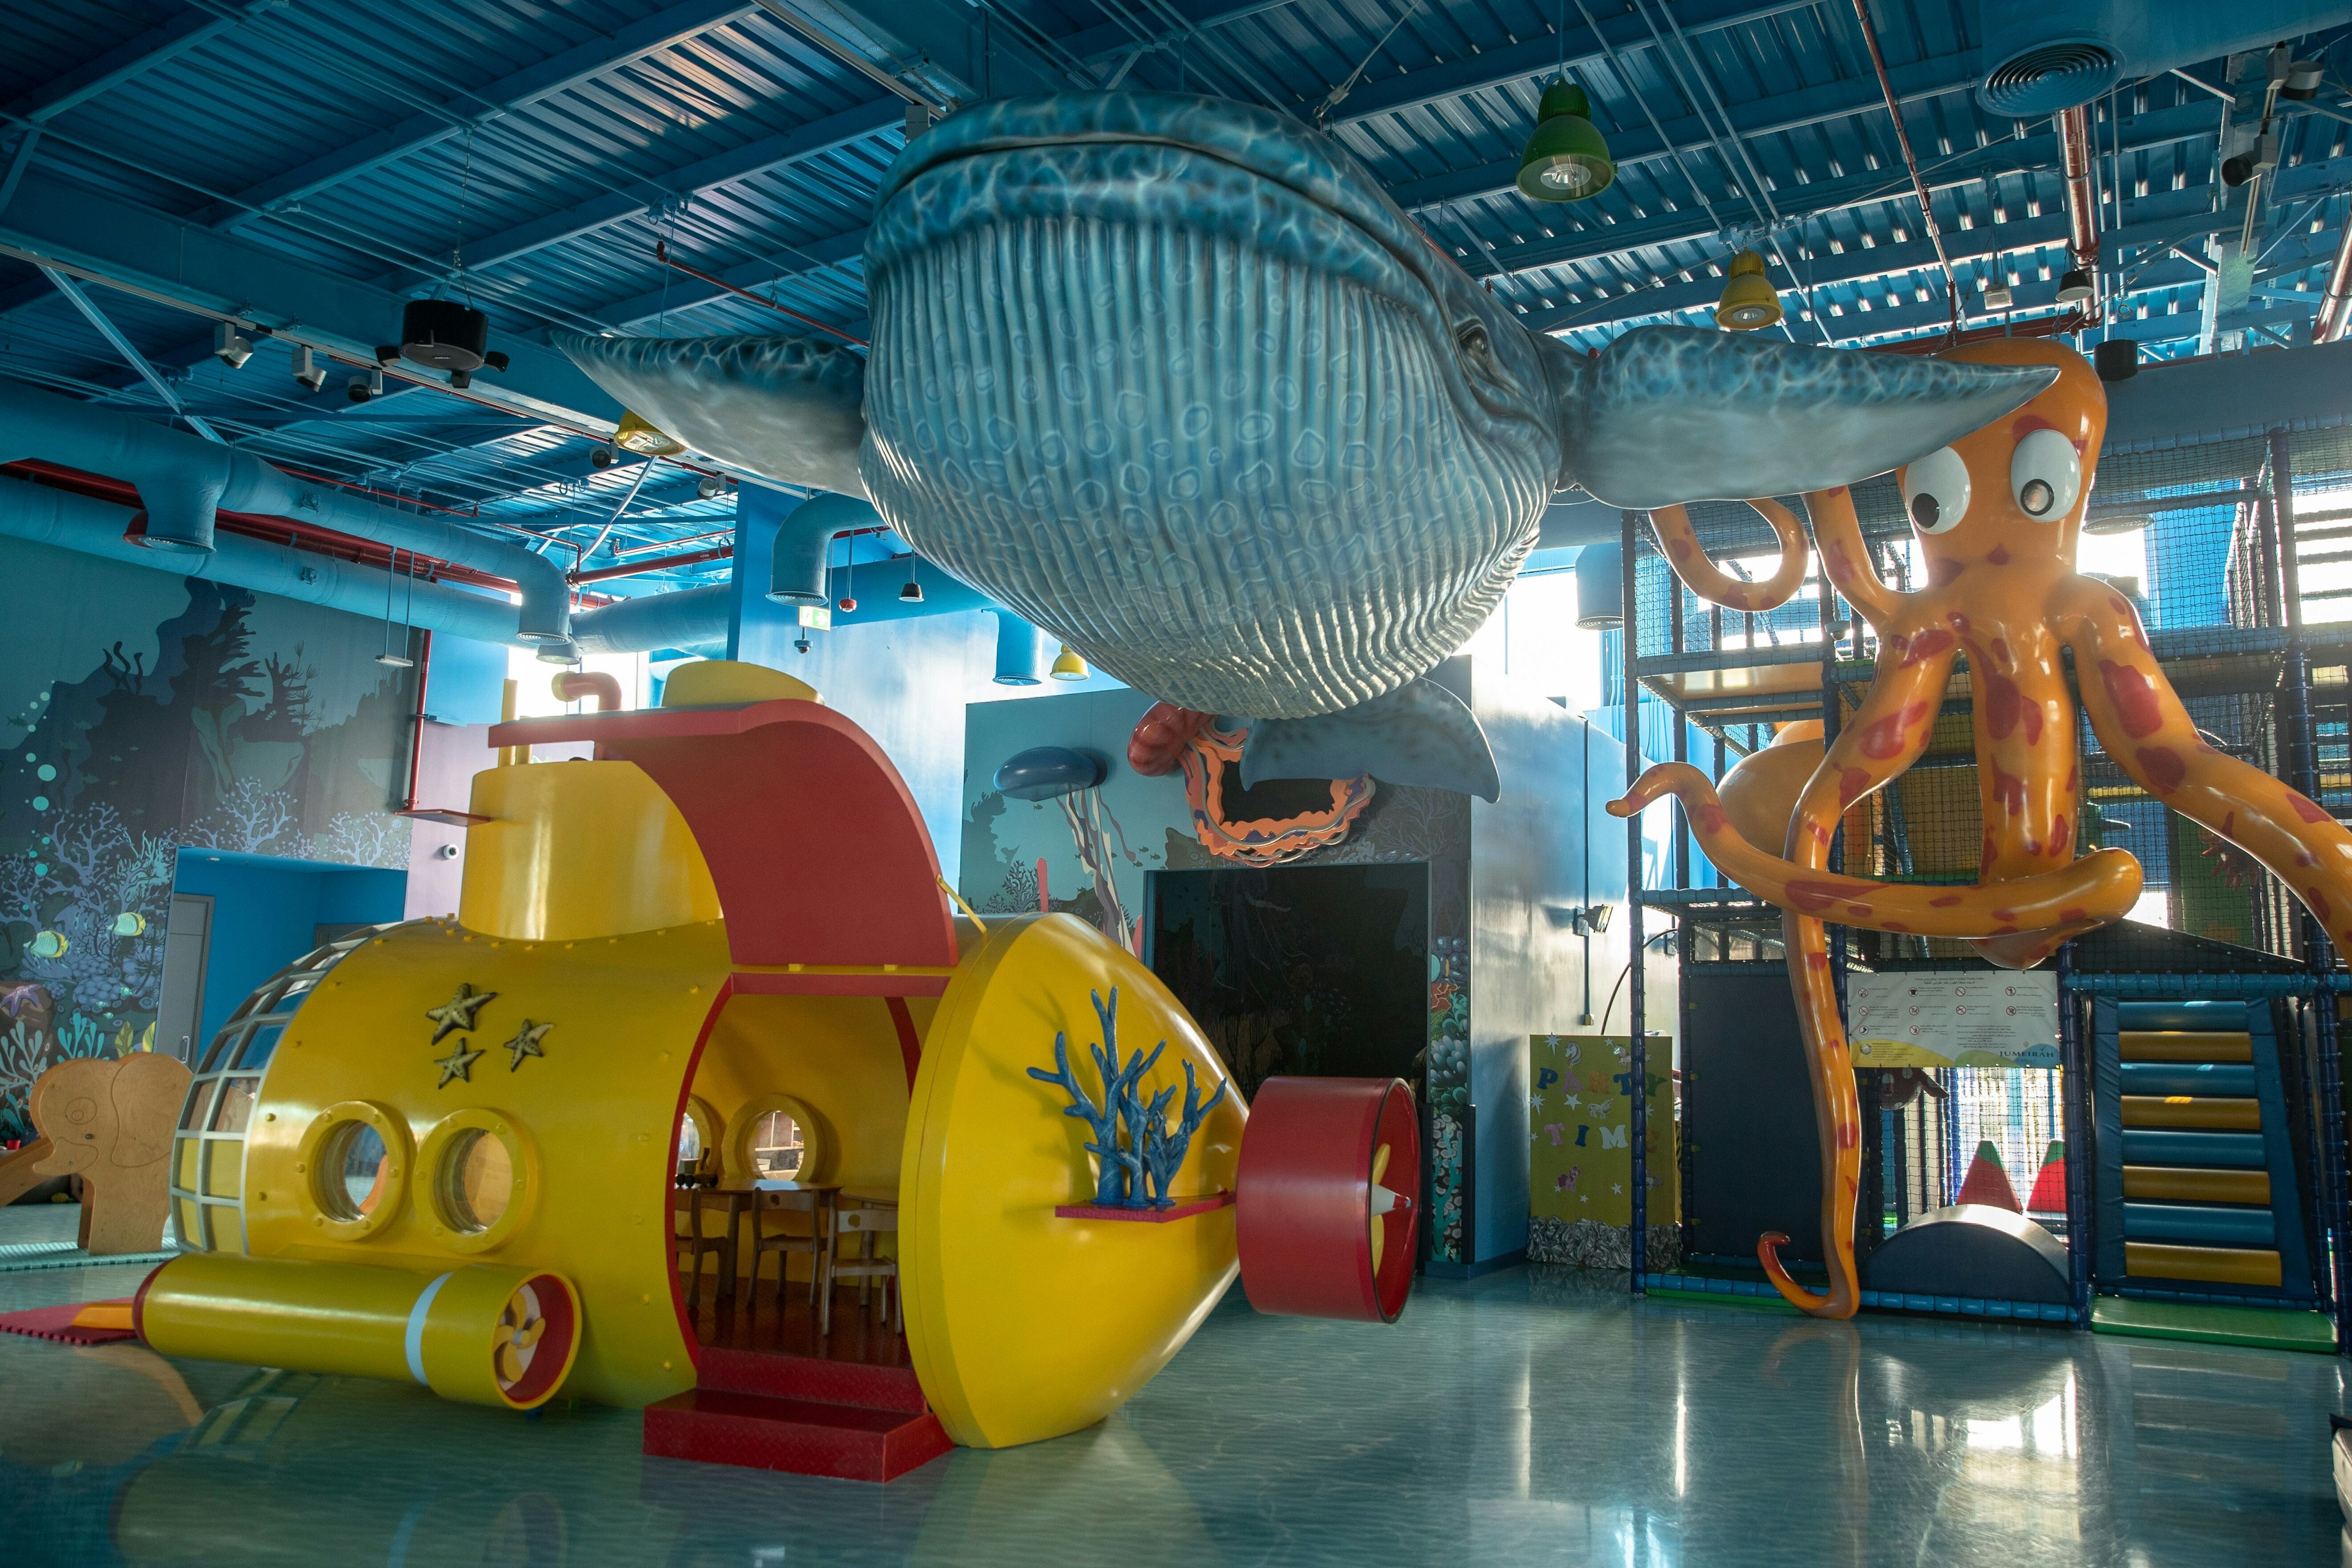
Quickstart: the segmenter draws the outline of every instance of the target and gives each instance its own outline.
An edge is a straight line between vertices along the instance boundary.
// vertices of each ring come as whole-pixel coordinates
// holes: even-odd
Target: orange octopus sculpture
[[[1850,495],[1842,489],[1804,497],[1825,574],[1880,638],[1874,682],[1799,795],[1779,857],[1740,836],[1703,773],[1681,763],[1651,767],[1610,811],[1626,816],[1668,793],[1679,797],[1708,857],[1740,885],[1784,911],[1784,945],[1807,1050],[1823,1173],[1822,1224],[1832,1286],[1822,1295],[1797,1284],[1778,1260],[1783,1234],[1759,1237],[1759,1258],[1782,1296],[1809,1314],[1847,1319],[1860,1301],[1853,1240],[1863,1123],[1831,973],[1824,922],[1970,942],[1994,964],[2025,969],[2069,939],[2123,917],[2139,896],[2141,869],[2128,853],[2107,847],[2074,858],[2081,787],[2075,713],[2060,652],[2072,648],[2084,710],[2105,752],[2151,795],[2252,854],[2295,890],[2341,948],[2352,949],[2352,837],[2319,805],[2280,781],[2206,745],[2157,662],[2134,608],[2109,585],[2074,571],[2077,535],[2105,424],[2105,390],[2082,355],[2049,341],[1998,339],[1951,351],[1953,360],[2056,366],[2056,381],[2020,410],[1898,471],[1929,585],[1908,595],[1888,589],[1870,564]],[[1957,656],[1968,654],[1984,836],[1979,883],[1970,888],[1896,885],[1827,873],[1831,837],[1845,810],[1907,769],[1927,748]],[[1783,564],[1769,583],[1733,581],[1706,560],[1681,508],[1653,513],[1653,528],[1676,574],[1703,600],[1759,611],[1786,601],[1804,576],[1804,537],[1785,509],[1756,500],[1783,545]]]

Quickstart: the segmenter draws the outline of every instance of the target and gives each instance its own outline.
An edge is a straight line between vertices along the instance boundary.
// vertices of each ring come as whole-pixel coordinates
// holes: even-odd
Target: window
[[[803,1163],[803,1146],[799,1128],[790,1114],[777,1110],[764,1114],[754,1128],[751,1146],[754,1164],[761,1177],[785,1178],[795,1174]]]

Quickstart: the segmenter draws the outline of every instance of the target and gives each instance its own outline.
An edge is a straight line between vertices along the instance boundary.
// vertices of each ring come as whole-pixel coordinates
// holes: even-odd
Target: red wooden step
[[[697,1387],[645,1408],[643,1452],[652,1456],[873,1482],[887,1482],[946,1453],[953,1446],[935,1415]]]
[[[769,1352],[746,1352],[705,1344],[700,1352],[697,1385],[707,1390],[761,1395],[780,1399],[830,1403],[918,1415],[929,1409],[914,1371],[909,1367],[875,1364]]]

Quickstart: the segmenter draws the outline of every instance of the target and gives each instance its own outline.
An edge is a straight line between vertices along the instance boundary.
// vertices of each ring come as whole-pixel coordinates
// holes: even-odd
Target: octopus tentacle
[[[1882,633],[1903,616],[1911,597],[1886,586],[1872,564],[1849,491],[1843,488],[1807,494],[1804,499],[1825,576],[1872,627]]]
[[[1983,832],[1979,885],[2008,884],[2072,860],[2077,818],[2080,773],[2074,710],[2060,662],[2059,641],[2036,609],[2032,618],[1996,625],[1960,617],[1974,692],[1972,721]],[[2000,967],[2025,970],[2050,955],[2070,934],[2054,929],[1980,939],[1973,944],[1979,955]]]
[[[1742,583],[1715,566],[1696,538],[1684,506],[1661,507],[1649,513],[1653,532],[1676,576],[1700,599],[1735,610],[1756,612],[1770,610],[1788,601],[1803,583],[1810,556],[1802,526],[1789,510],[1769,498],[1755,498],[1746,502],[1771,524],[1782,552],[1773,576],[1759,583]]]
[[[2291,889],[2327,930],[2339,950],[2352,951],[2352,837],[2326,810],[2284,782],[2206,745],[2147,646],[2137,616],[2129,603],[2105,584],[2079,576],[2068,584],[2060,626],[2075,656],[2084,709],[2104,748],[2134,781],[2160,801],[2252,855]]]
[[[1645,771],[1625,795],[1606,807],[1613,816],[1627,816],[1668,794],[1681,799],[1707,858],[1742,887],[1783,910],[1846,925],[1920,936],[1969,939],[2047,930],[2088,930],[2122,917],[2139,897],[2141,876],[2137,861],[2122,849],[2104,849],[2054,870],[2005,883],[1964,887],[1894,883],[1835,875],[1760,850],[1738,834],[1706,775],[1687,763],[1661,763]]]

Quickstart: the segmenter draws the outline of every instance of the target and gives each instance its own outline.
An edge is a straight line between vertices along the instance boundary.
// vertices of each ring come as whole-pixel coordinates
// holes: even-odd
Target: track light
[[[2095,297],[2095,289],[2088,272],[2078,267],[2068,268],[2062,276],[2055,298],[2061,305],[2079,305],[2089,301]]]
[[[1518,189],[1532,199],[1549,202],[1576,201],[1597,195],[1612,183],[1615,170],[1603,135],[1591,121],[1591,105],[1583,89],[1562,78],[1544,89],[1538,109],[1538,122],[1523,152],[1517,176]]]
[[[1738,253],[1730,263],[1727,283],[1714,315],[1719,325],[1729,331],[1754,331],[1780,323],[1785,312],[1776,291],[1767,279],[1765,259],[1756,250],[1745,249]]]
[[[698,499],[707,500],[713,499],[723,493],[726,482],[718,475],[705,474],[699,477],[697,483],[697,494]]]
[[[2280,90],[2280,97],[2288,100],[2303,101],[2317,97],[2324,71],[2320,62],[2312,60],[2293,60],[2287,65],[2285,77]]]
[[[241,368],[252,355],[252,342],[238,332],[233,321],[222,321],[216,326],[215,353],[230,369]]]
[[[347,384],[347,395],[352,404],[363,404],[383,393],[383,379],[382,370],[373,367],[362,373],[357,373],[351,376]]]
[[[610,446],[601,444],[591,449],[590,459],[593,468],[599,470],[609,468],[616,459],[616,450]]]
[[[315,393],[322,389],[326,377],[325,369],[317,363],[312,350],[309,345],[299,343],[293,346],[291,370],[294,377],[307,391]]]

